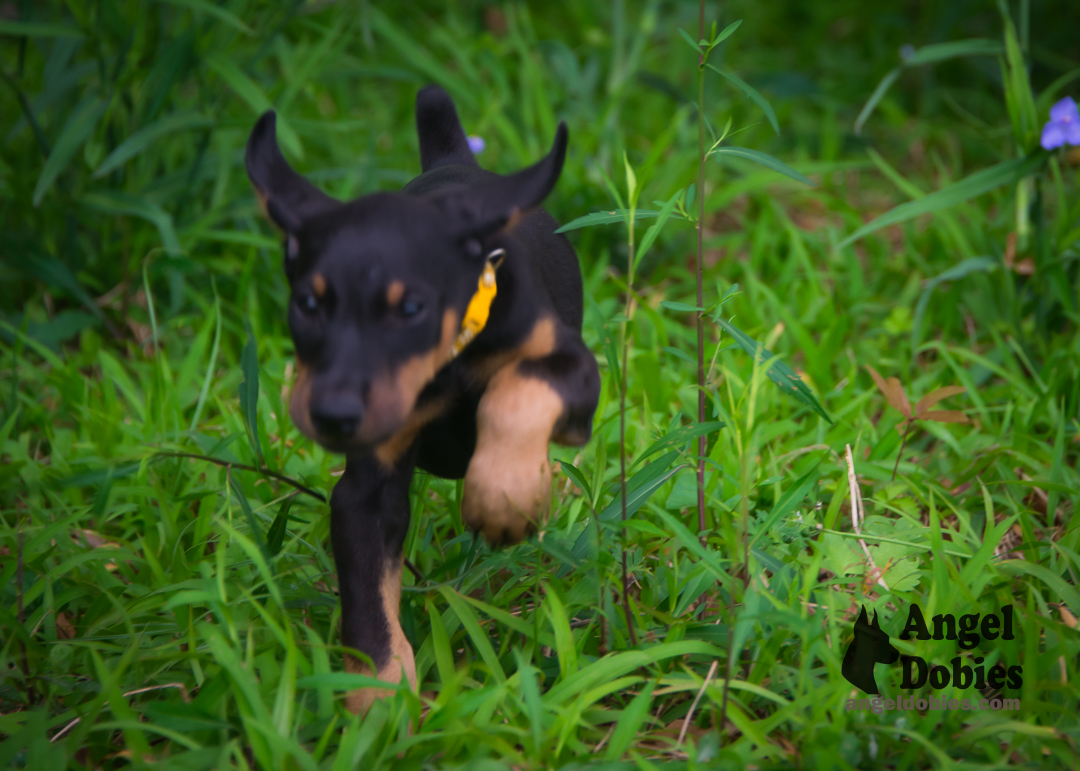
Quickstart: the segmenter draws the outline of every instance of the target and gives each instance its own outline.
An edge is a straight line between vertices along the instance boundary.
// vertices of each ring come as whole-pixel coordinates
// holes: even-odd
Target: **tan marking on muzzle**
[[[391,372],[373,379],[369,390],[364,420],[358,431],[358,438],[365,442],[385,441],[387,436],[398,433],[405,425],[415,407],[417,398],[423,389],[447,361],[457,327],[458,317],[454,309],[448,309],[444,312],[439,344],[428,351],[408,359]]]
[[[449,400],[442,397],[432,399],[422,406],[415,408],[408,417],[404,426],[389,439],[376,447],[375,454],[378,461],[388,470],[393,469],[401,457],[412,445],[423,428],[444,413],[449,404]]]
[[[380,586],[380,595],[390,634],[390,659],[373,674],[379,680],[389,683],[400,683],[403,673],[412,690],[417,691],[417,679],[413,649],[402,631],[399,619],[402,563],[401,556],[388,561]],[[361,688],[350,692],[346,697],[346,707],[355,714],[365,714],[374,701],[392,694],[391,690],[375,688]],[[371,676],[371,669],[354,657],[345,655],[345,670]]]
[[[259,207],[264,217],[273,223],[272,219],[269,215],[267,205],[267,196],[260,190],[256,187],[255,191]]]
[[[311,386],[311,377],[309,368],[297,359],[296,364],[296,375],[290,389],[289,400],[289,412],[294,423],[302,433],[312,439],[317,440],[318,436],[311,421],[310,410]]]

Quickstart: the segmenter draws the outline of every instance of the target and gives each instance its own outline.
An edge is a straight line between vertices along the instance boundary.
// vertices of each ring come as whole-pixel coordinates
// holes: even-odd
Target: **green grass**
[[[673,216],[635,270],[626,396],[629,521],[620,523],[618,373],[628,234],[619,222],[572,231],[586,282],[585,340],[600,361],[605,384],[590,444],[560,449],[552,516],[540,539],[493,551],[461,528],[459,483],[416,475],[406,554],[423,578],[405,575],[401,622],[416,651],[421,694],[402,691],[355,719],[341,700],[356,678],[343,673],[325,497],[344,464],[298,434],[282,405],[293,368],[279,240],[260,216],[242,166],[244,141],[260,110],[276,106],[285,154],[321,187],[340,198],[399,187],[419,171],[411,105],[419,85],[438,81],[455,97],[467,131],[485,137],[484,166],[508,172],[541,157],[560,118],[570,124],[570,158],[547,208],[563,222],[617,206],[603,179],[623,180],[623,153],[636,171],[642,208],[655,209],[697,178],[696,57],[676,30],[697,34],[697,3],[588,3],[400,8],[393,4],[105,2],[14,5],[20,20],[0,20],[0,212],[0,592],[0,765],[30,768],[663,768],[1073,768],[1077,765],[1080,449],[1080,200],[1076,160],[1058,152],[1038,176],[942,201],[933,191],[1034,149],[1024,109],[1026,72],[982,55],[906,69],[855,134],[854,123],[901,46],[1004,36],[998,9],[826,4],[708,6],[706,20],[744,23],[709,59],[768,98],[781,133],[740,87],[708,71],[704,115],[719,133],[731,117],[735,144],[768,153],[817,183],[813,189],[740,158],[714,156],[706,166],[705,308],[730,295],[705,323],[707,415],[706,474],[706,532],[699,542],[696,497],[695,230]],[[899,641],[911,602],[927,615],[1015,611],[1017,638],[982,644],[981,656],[1023,666],[1022,712],[845,712],[853,691],[839,670],[860,604],[877,612],[899,650],[943,665],[957,655],[956,641]],[[1019,55],[1027,55],[1039,128],[1052,100],[1080,92],[1080,53],[1060,3],[1025,17],[1027,3],[1015,11]],[[912,403],[940,386],[964,386],[935,409],[962,411],[968,423],[917,421],[907,429],[866,368],[899,380]],[[831,420],[771,384],[757,342],[798,373]],[[872,218],[909,201],[929,210],[836,248]],[[853,531],[846,447],[850,445],[862,501],[864,550]],[[622,611],[624,544],[636,649]],[[898,695],[899,667],[877,667],[885,695]]]

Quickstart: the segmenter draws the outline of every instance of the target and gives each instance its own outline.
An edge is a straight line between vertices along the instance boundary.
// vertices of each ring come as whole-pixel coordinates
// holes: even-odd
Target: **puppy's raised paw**
[[[462,516],[466,525],[475,531],[481,531],[488,542],[494,545],[509,545],[520,541],[537,530],[546,517],[550,502],[551,470],[544,446],[544,457],[538,464],[535,457],[523,461],[503,456],[482,458],[474,457],[464,481]]]
[[[464,480],[462,514],[465,524],[474,530],[481,531],[491,544],[507,544],[519,541],[542,525],[547,515],[550,501],[552,474],[547,451],[552,429],[562,412],[563,404],[558,394],[543,380],[520,376],[512,365],[497,373],[490,382],[477,410],[477,443]]]

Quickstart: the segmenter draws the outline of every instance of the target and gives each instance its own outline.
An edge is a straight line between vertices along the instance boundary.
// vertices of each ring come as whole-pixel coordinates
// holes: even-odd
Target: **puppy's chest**
[[[504,327],[507,319],[498,319],[458,356],[449,362],[423,391],[414,408],[414,417],[423,422],[431,421],[452,409],[476,403],[496,376],[502,371],[515,368],[520,362],[543,358],[555,350],[557,339],[557,325],[552,313],[535,313],[533,319],[521,327],[525,333],[509,334]]]

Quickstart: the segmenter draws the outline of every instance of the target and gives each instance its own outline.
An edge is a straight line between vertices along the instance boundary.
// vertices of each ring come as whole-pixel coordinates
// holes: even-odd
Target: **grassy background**
[[[752,164],[709,161],[706,190],[706,306],[739,284],[721,313],[801,373],[834,422],[784,395],[712,319],[706,329],[708,416],[727,425],[708,435],[707,547],[699,545],[690,437],[656,440],[696,421],[693,314],[660,303],[693,303],[695,231],[687,221],[670,220],[636,277],[626,421],[634,518],[618,527],[618,384],[604,341],[617,340],[625,292],[626,232],[616,224],[575,231],[588,296],[584,334],[606,378],[592,443],[552,452],[581,476],[557,475],[552,518],[541,539],[493,552],[461,528],[458,483],[417,475],[406,553],[423,577],[406,576],[401,619],[416,651],[422,694],[399,693],[359,720],[345,712],[326,504],[279,478],[241,468],[259,463],[324,496],[343,463],[298,435],[282,407],[292,369],[279,241],[259,216],[241,158],[255,116],[274,105],[286,154],[310,179],[340,198],[399,187],[419,171],[412,103],[421,84],[438,81],[453,94],[467,131],[485,138],[484,166],[510,172],[542,155],[560,118],[570,124],[571,154],[548,209],[562,221],[614,205],[601,172],[621,181],[624,152],[643,187],[642,206],[666,199],[696,178],[695,57],[676,30],[697,31],[697,3],[294,3],[102,2],[0,5],[0,245],[0,678],[0,763],[29,768],[496,768],[597,767],[777,768],[1076,767],[1079,495],[1078,157],[1058,155],[1032,198],[1037,235],[1016,240],[1015,184],[838,249],[835,245],[872,216],[1016,154],[996,57],[964,58],[904,72],[857,137],[853,120],[903,46],[1002,35],[1002,18],[993,3],[707,3],[706,19],[744,24],[710,59],[758,87],[775,106],[782,134],[775,136],[760,110],[717,76],[706,78],[707,119],[721,128],[730,116],[737,144],[769,152],[815,180],[812,190]],[[848,712],[840,664],[859,605],[877,610],[898,649],[943,664],[958,654],[955,641],[897,641],[912,601],[928,616],[1016,609],[1017,639],[980,647],[988,663],[1023,664],[1022,712]],[[1050,102],[1079,88],[1075,9],[1068,1],[1013,7],[1043,121]],[[966,425],[920,421],[910,431],[894,482],[900,421],[864,367],[901,381],[912,401],[943,385],[967,388],[941,405],[968,416]],[[864,505],[866,552],[854,541],[845,445],[851,446]],[[621,613],[621,543],[626,542],[637,650]],[[877,669],[886,695],[898,694],[898,667]]]

